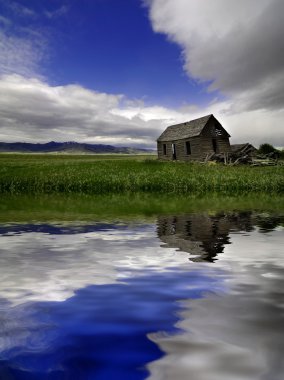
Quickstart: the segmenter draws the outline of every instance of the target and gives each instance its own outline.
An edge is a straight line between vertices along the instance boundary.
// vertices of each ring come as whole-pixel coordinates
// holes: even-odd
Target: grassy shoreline
[[[282,194],[284,189],[284,167],[256,167],[238,166],[234,167],[218,165],[204,165],[196,163],[168,162],[159,162],[152,157],[138,156],[102,156],[89,156],[59,155],[55,156],[47,155],[11,155],[0,154],[0,193],[5,194],[97,194],[138,193],[181,194],[203,194],[214,193],[231,195],[245,193],[257,193],[262,192],[272,194]]]

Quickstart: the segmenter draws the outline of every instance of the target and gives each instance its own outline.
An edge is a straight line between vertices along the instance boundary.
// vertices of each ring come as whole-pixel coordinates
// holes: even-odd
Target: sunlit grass
[[[282,193],[284,188],[284,166],[269,167],[229,166],[217,165],[211,166],[194,163],[168,162],[160,162],[152,157],[131,156],[131,157],[119,156],[75,156],[63,155],[59,156],[43,155],[0,155],[0,192],[12,194],[53,194],[57,193],[70,194],[74,193],[95,194],[139,193],[182,194],[212,193],[233,194],[252,192]]]

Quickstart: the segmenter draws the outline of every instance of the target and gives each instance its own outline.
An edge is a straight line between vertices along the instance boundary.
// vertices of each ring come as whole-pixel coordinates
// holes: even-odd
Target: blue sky
[[[213,98],[214,94],[208,94],[206,86],[187,76],[183,69],[183,65],[180,48],[176,43],[170,42],[164,34],[154,33],[148,15],[148,9],[138,0],[86,0],[76,1],[44,0],[28,0],[15,2],[18,6],[18,11],[13,7],[1,4],[1,15],[9,18],[13,24],[11,28],[16,35],[25,37],[32,29],[41,33],[43,38],[49,39],[41,61],[39,72],[51,82],[56,85],[63,85],[75,83],[94,90],[102,92],[123,94],[130,98],[143,99],[147,105],[159,103],[168,106],[177,106],[191,102],[199,104],[205,104]]]
[[[198,3],[194,0],[34,0],[0,0],[0,90],[7,96],[0,104],[0,141],[22,140],[27,141],[71,140],[151,147],[155,146],[155,139],[167,125],[212,113],[219,119],[237,142],[241,139],[257,143],[264,139],[272,143],[279,142],[266,130],[273,124],[278,125],[283,115],[283,89],[280,84],[283,72],[283,59],[281,52],[283,30],[281,14],[283,3],[279,0],[241,1],[237,4],[231,0],[218,0],[213,4],[208,0]]]

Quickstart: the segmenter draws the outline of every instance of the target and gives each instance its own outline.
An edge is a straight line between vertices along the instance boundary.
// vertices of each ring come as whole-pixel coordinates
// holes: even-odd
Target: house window
[[[186,141],[186,155],[191,155],[191,146],[189,141]]]
[[[167,155],[167,148],[166,144],[163,144],[163,154],[166,155]]]
[[[175,160],[177,159],[176,148],[176,144],[172,143],[172,159]]]

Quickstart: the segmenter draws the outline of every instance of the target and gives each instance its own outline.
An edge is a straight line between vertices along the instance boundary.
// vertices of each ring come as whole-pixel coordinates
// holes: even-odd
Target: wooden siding
[[[172,160],[172,144],[169,142],[164,143],[158,142],[158,158],[162,160]],[[163,146],[166,145],[166,155],[164,155],[164,150]]]
[[[226,139],[225,137],[223,138],[217,139],[217,145],[219,148],[219,153],[227,153],[231,151],[230,142],[228,136]]]
[[[193,161],[191,160],[203,161],[208,154],[214,153],[212,138],[211,136],[201,136],[195,138],[187,139],[183,139],[170,142],[158,142],[158,158],[162,160],[169,161],[173,160],[172,144],[175,144],[176,150],[176,159],[182,161]],[[213,137],[216,139],[217,149],[217,153],[224,153],[230,151],[230,143],[228,137]],[[191,154],[187,156],[186,147],[186,141],[190,142]],[[164,150],[163,145],[166,144],[166,155],[164,155]]]

